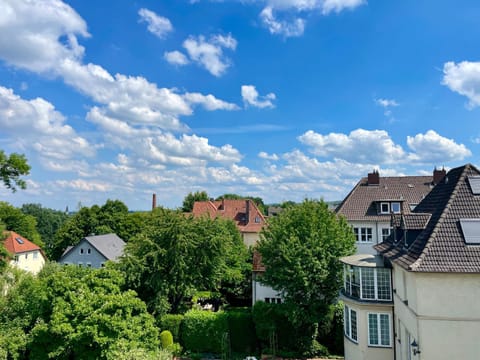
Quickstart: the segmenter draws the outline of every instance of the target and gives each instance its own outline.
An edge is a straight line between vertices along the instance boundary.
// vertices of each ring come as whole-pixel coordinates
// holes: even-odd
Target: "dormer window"
[[[382,202],[381,204],[380,202],[380,213],[383,214],[389,214],[390,212],[390,203],[386,202]]]
[[[256,216],[258,217],[255,217],[255,223],[260,223],[261,222],[260,217]]]
[[[391,211],[396,214],[399,214],[401,211],[401,207],[400,202],[392,202],[391,205]]]

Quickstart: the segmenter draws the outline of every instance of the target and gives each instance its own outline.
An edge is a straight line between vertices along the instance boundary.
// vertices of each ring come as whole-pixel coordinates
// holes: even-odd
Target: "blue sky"
[[[120,1],[0,0],[0,148],[8,152],[25,153],[32,167],[27,189],[13,194],[1,188],[1,199],[18,206],[28,201],[59,209],[104,203],[108,198],[123,200],[131,210],[149,209],[152,193],[156,193],[159,205],[177,208],[189,191],[206,190],[213,198],[227,192],[261,197],[268,203],[307,198],[342,199],[360,178],[375,168],[384,176],[430,174],[435,166],[449,168],[469,162],[477,165],[480,142],[478,119],[480,112],[480,8],[475,1],[382,1],[340,0]]]

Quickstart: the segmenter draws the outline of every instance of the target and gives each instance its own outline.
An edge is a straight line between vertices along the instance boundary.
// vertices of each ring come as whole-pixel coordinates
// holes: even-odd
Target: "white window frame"
[[[382,241],[386,241],[386,239],[390,236],[392,232],[392,228],[383,228],[382,227],[381,232]],[[388,230],[388,234],[384,234],[384,230]]]
[[[392,289],[391,274],[391,270],[384,268],[374,268],[360,267],[344,264],[344,291],[346,295],[356,299],[371,301],[381,301],[388,302],[392,301]],[[390,277],[388,281],[389,287],[389,295],[390,295],[388,299],[379,298],[378,269],[385,270],[383,269],[389,270]],[[373,269],[374,298],[368,298],[363,296],[363,288],[366,283],[364,283],[364,269]],[[358,269],[359,281],[359,297],[354,296],[352,291],[353,285],[352,276],[354,267]],[[352,269],[353,271],[350,273],[350,269]]]
[[[347,338],[356,343],[358,343],[358,316],[357,311],[353,309],[346,305],[344,305],[344,334]],[[352,335],[352,313],[356,314],[355,315],[355,320],[356,335],[355,339]]]
[[[367,312],[367,319],[368,341],[368,346],[375,347],[380,347],[391,348],[392,346],[392,333],[391,314],[387,313]],[[380,343],[382,342],[381,331],[381,327],[380,316],[382,315],[386,315],[388,319],[389,344],[387,345]],[[370,341],[370,315],[374,315],[376,316],[377,326],[377,332],[378,344],[372,344]]]
[[[353,230],[356,238],[356,242],[359,243],[372,243],[373,241],[373,228],[371,227],[353,227]]]
[[[380,205],[380,214],[389,214],[390,212],[390,203],[388,202],[381,202]],[[386,211],[383,210],[383,206],[386,205],[387,209]]]
[[[400,214],[401,212],[401,203],[399,202],[393,202],[392,201],[391,206],[392,213],[396,214]],[[394,209],[394,205],[398,205],[398,211],[395,211]]]
[[[36,252],[33,252],[33,259],[37,259],[38,257],[38,251],[34,251]]]

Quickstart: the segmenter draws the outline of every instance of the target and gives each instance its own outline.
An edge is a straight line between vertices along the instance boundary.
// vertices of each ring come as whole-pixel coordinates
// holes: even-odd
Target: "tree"
[[[20,176],[29,174],[30,168],[24,155],[13,153],[7,156],[3,150],[0,150],[0,177],[6,187],[14,192],[17,190],[17,187],[24,189],[26,188],[26,184],[24,180],[20,178]]]
[[[54,248],[54,239],[57,232],[69,217],[65,212],[42,207],[40,204],[24,204],[21,208],[22,213],[32,216],[36,219],[37,224],[36,227],[43,243],[45,243],[44,250],[48,258],[52,258],[52,252]]]
[[[197,191],[194,193],[190,192],[190,193],[186,195],[183,201],[182,210],[184,212],[191,212],[193,209],[194,203],[197,201],[208,201],[209,197],[206,191]]]
[[[129,287],[137,291],[142,299],[146,302],[152,312],[156,314],[163,314],[168,311],[175,313],[185,310],[185,303],[197,290],[215,291],[219,290],[223,281],[235,282],[242,277],[242,263],[248,255],[237,229],[230,221],[222,219],[198,218],[186,216],[181,212],[158,208],[149,215],[144,231],[130,241],[125,248],[125,254],[118,267],[125,273]]]
[[[25,214],[19,209],[5,202],[0,202],[0,223],[3,223],[5,225],[5,229],[10,231],[14,231],[41,247],[44,247],[41,237],[36,228],[37,224],[36,220],[33,216]]]
[[[343,217],[339,218],[328,209],[328,205],[324,201],[306,200],[301,203],[287,207],[277,217],[271,218],[268,225],[262,233],[258,246],[266,271],[261,281],[282,293],[287,310],[288,317],[297,328],[299,333],[303,333],[305,339],[314,337],[317,329],[328,331],[333,312],[332,304],[336,301],[342,280],[342,266],[338,259],[342,256],[353,254],[355,250],[355,242],[353,232]]]

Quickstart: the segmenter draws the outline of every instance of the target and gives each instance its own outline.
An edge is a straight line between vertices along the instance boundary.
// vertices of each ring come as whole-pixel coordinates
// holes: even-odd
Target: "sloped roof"
[[[99,235],[93,235],[83,238],[89,243],[108,260],[114,261],[123,255],[123,251],[125,246],[125,242],[119,237],[116,234],[112,233],[111,234]],[[78,246],[69,246],[62,255],[63,258],[66,255]]]
[[[336,212],[345,216],[347,220],[368,221],[390,221],[390,214],[378,214],[376,203],[383,201],[392,201],[403,202],[403,212],[406,214],[410,213],[410,204],[417,204],[431,191],[433,176],[404,176],[400,177],[380,177],[378,185],[369,185],[367,177],[362,178],[337,208]]]
[[[396,227],[400,227],[407,230],[412,229],[424,229],[428,223],[432,215],[428,213],[411,213],[409,214],[394,214],[392,217],[392,226]]]
[[[480,171],[470,163],[449,171],[442,181],[423,199],[415,209],[414,213],[429,213],[431,216],[426,226],[415,239],[408,249],[404,248],[403,242],[394,242],[393,237],[373,247],[394,263],[410,271],[427,272],[480,273],[480,246],[466,244],[460,224],[460,219],[480,219],[480,196],[473,194],[468,182],[468,176],[480,176]]]
[[[7,235],[7,237],[4,241],[4,245],[7,251],[12,254],[16,254],[28,252],[42,249],[37,245],[15,232],[13,231],[6,231],[3,233]],[[19,239],[19,241],[16,240]]]
[[[240,232],[244,232],[259,233],[265,224],[265,218],[264,216],[253,201],[249,199],[232,200],[228,199],[213,201],[196,201],[193,207],[192,214],[196,217],[208,215],[212,218],[219,217],[233,220]],[[247,205],[248,207],[248,218],[247,215]],[[256,217],[259,222],[256,222]]]

